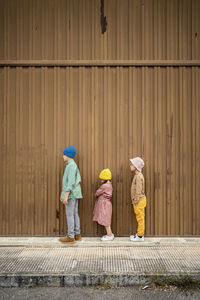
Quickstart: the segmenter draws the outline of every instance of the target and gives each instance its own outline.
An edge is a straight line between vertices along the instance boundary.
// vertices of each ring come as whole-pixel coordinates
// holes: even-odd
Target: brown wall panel
[[[139,60],[200,60],[200,0],[105,0],[104,11],[107,21],[107,28],[105,33],[101,35],[100,14],[100,0],[0,0],[0,60],[89,60],[93,59],[100,60]]]
[[[78,152],[76,160],[80,168],[84,198],[80,202],[80,213],[83,235],[93,236],[102,234],[103,230],[92,221],[92,212],[95,200],[95,191],[99,184],[98,175],[101,169],[108,167],[113,171],[113,230],[116,235],[128,235],[137,228],[130,200],[130,188],[132,177],[129,167],[129,158],[138,155],[143,157],[146,163],[144,173],[146,180],[147,203],[146,216],[146,235],[200,235],[199,215],[200,211],[199,198],[200,141],[199,136],[200,94],[199,90],[200,72],[199,67],[106,67],[20,68],[0,67],[0,111],[1,117],[0,154],[1,158],[0,177],[0,213],[0,235],[57,235],[65,233],[66,229],[65,213],[62,205],[59,201],[64,167],[61,154],[64,147],[71,144],[77,146]]]

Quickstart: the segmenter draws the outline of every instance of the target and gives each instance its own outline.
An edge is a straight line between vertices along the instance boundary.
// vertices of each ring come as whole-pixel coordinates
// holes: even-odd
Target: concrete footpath
[[[48,286],[56,287],[65,286],[86,286],[106,284],[110,284],[118,286],[143,285],[156,281],[161,281],[166,280],[169,282],[178,281],[187,282],[200,282],[200,238],[145,238],[145,242],[131,242],[128,237],[120,238],[116,238],[111,242],[101,242],[99,238],[85,238],[81,241],[68,245],[59,243],[58,238],[46,238],[40,237],[28,238],[22,238],[0,237],[0,287]]]

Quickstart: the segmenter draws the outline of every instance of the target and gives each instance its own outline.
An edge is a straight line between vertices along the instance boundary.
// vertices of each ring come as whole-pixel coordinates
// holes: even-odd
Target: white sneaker
[[[106,236],[102,236],[101,241],[112,241],[114,238],[114,234],[110,235],[112,236],[104,235]]]
[[[136,234],[137,235],[131,235],[130,238],[131,241],[144,241],[144,236],[140,237]]]

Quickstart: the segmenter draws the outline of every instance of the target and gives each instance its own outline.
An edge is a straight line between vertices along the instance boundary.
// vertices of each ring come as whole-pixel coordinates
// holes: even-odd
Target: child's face
[[[136,171],[136,170],[135,166],[131,163],[130,164],[130,170],[132,171]]]
[[[64,162],[66,162],[70,160],[70,158],[68,156],[64,155],[63,154],[63,158]]]

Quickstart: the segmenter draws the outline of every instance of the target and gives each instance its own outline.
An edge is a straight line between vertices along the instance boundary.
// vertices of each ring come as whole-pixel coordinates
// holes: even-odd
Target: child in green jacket
[[[80,186],[81,178],[80,173],[78,168],[73,158],[74,158],[77,152],[74,146],[69,146],[63,150],[63,159],[66,163],[66,167],[64,172],[62,184],[62,192],[60,198],[61,202],[65,205],[66,214],[68,229],[68,235],[63,238],[58,239],[64,243],[72,243],[76,240],[81,240],[80,227],[80,221],[78,211],[78,201],[81,197],[82,199],[81,184]]]

